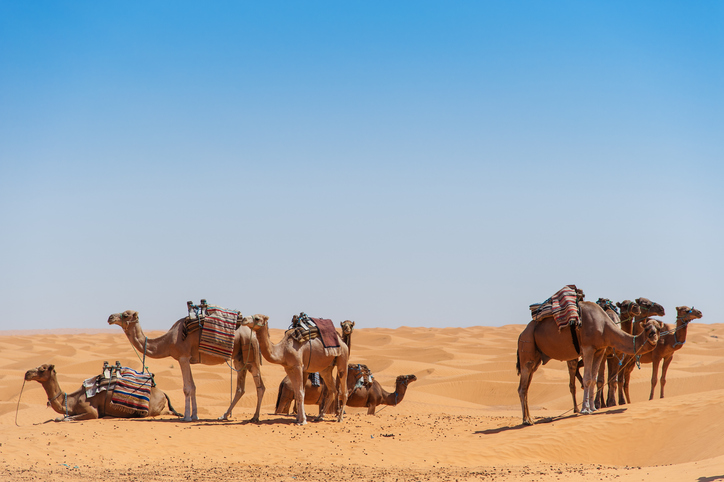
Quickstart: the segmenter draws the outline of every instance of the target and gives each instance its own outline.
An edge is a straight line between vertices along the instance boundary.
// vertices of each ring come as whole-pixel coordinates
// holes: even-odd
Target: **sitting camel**
[[[347,391],[338,387],[345,387],[347,374],[346,368],[349,354],[347,345],[340,340],[340,354],[335,356],[327,355],[321,337],[316,337],[302,343],[293,338],[290,330],[286,332],[282,340],[276,344],[271,343],[268,325],[269,316],[258,314],[243,317],[242,324],[248,326],[257,333],[261,353],[265,359],[271,363],[282,365],[292,385],[296,403],[298,408],[296,423],[302,425],[306,424],[306,416],[304,408],[305,388],[305,383],[309,373],[319,372],[326,386],[333,390],[333,399],[339,400],[337,415],[337,421],[342,422],[347,398]],[[326,401],[320,405],[318,421],[324,418]],[[333,370],[337,368],[338,385],[334,383]]]
[[[38,381],[44,388],[48,398],[48,403],[56,412],[65,415],[54,420],[56,421],[77,421],[101,418],[105,416],[119,418],[133,418],[142,417],[137,413],[130,413],[124,409],[120,409],[110,403],[111,399],[107,390],[99,391],[93,397],[88,398],[84,386],[69,394],[63,391],[60,387],[54,365],[44,364],[36,368],[27,371],[25,375],[25,381]],[[182,416],[174,410],[167,395],[156,387],[152,387],[150,391],[148,416],[156,416],[162,414],[167,403],[171,413],[179,417]]]
[[[276,405],[274,414],[289,414],[290,409],[295,397],[292,385],[289,379],[286,375],[279,385]],[[328,391],[324,390],[324,386],[320,383],[315,384],[312,380],[314,376],[318,375],[316,372],[309,375],[305,382],[305,405],[318,405],[322,402],[321,397],[327,395]],[[351,353],[351,336],[354,329],[355,321],[346,320],[340,323],[342,330],[342,339],[348,348],[348,353]],[[326,407],[325,413],[331,413],[336,412],[337,400],[332,400]],[[348,369],[348,385],[350,373]],[[297,413],[296,406],[293,413]],[[321,378],[317,380],[321,383]]]
[[[179,320],[163,335],[157,338],[149,339],[145,336],[140,325],[137,311],[128,310],[124,312],[110,315],[107,323],[120,326],[133,347],[145,356],[152,358],[172,357],[178,361],[182,373],[185,402],[184,421],[198,421],[196,389],[191,370],[190,365],[200,363],[207,365],[219,365],[227,361],[224,357],[199,352],[199,342],[202,330],[190,331],[184,340],[182,332],[188,316]],[[232,356],[234,368],[237,372],[237,384],[235,396],[228,409],[220,419],[225,420],[231,417],[232,410],[245,392],[245,380],[247,370],[251,371],[256,385],[257,397],[256,412],[250,421],[258,423],[261,404],[265,389],[260,370],[261,360],[259,354],[259,343],[250,328],[242,326],[235,331]]]
[[[537,321],[531,321],[519,336],[516,367],[520,378],[518,390],[523,414],[523,423],[529,425],[533,424],[528,407],[527,396],[533,374],[541,364],[553,359],[564,361],[577,360],[579,355],[572,341],[572,334],[577,335],[584,362],[584,392],[581,414],[592,413],[595,409],[593,397],[594,381],[607,346],[624,353],[639,354],[653,350],[658,340],[657,327],[650,323],[645,325],[645,334],[641,336],[632,336],[622,331],[596,303],[581,301],[579,305],[580,309],[580,326],[572,328],[569,324],[560,330],[553,317],[547,317]]]
[[[661,321],[650,318],[653,316],[665,316],[665,311],[663,306],[646,298],[641,297],[635,300],[640,308],[640,314],[632,318],[622,319],[621,328],[628,333],[635,334],[641,333],[643,323],[652,322],[661,330],[662,325]],[[621,361],[618,377],[619,383],[619,406],[627,403],[631,403],[629,388],[630,379],[634,368],[640,364],[644,354],[642,352],[641,356],[625,355]]]
[[[382,388],[378,381],[373,379],[370,371],[365,365],[357,364],[349,364],[347,375],[347,388],[349,393],[346,406],[368,408],[368,415],[374,415],[377,405],[388,405],[395,406],[403,400],[409,383],[417,380],[416,375],[399,375],[396,380],[396,389],[394,393],[389,393]],[[326,396],[326,387],[321,385],[316,387],[308,380],[305,386],[305,405],[320,404]],[[275,414],[288,414],[290,409],[292,399],[288,396],[278,397]],[[330,407],[327,414],[334,408]]]

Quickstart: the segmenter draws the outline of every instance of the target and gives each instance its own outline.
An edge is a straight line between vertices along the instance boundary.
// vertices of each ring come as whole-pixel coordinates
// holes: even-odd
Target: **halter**
[[[676,332],[681,329],[686,328],[691,321],[693,321],[692,319],[683,320],[683,323],[675,328],[676,329],[665,331],[667,332],[660,333],[660,336],[666,335],[673,334],[675,343],[674,342],[673,348],[677,348],[678,346],[682,346],[685,344],[686,340],[679,342],[676,335]],[[693,305],[686,313],[688,315],[692,313],[694,309]],[[682,318],[677,317],[677,321]]]
[[[48,399],[47,406],[50,407],[53,401],[55,401],[60,395],[64,395],[65,414],[65,418],[69,417],[68,416],[68,401],[67,392],[60,391],[56,396],[51,399]]]

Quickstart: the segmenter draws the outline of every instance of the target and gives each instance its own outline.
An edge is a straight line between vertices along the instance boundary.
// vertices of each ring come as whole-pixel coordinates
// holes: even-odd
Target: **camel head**
[[[417,380],[417,377],[413,374],[411,375],[401,375],[396,378],[396,384],[400,384],[401,383],[405,385],[405,386],[409,383]]]
[[[633,317],[641,315],[641,309],[639,305],[635,302],[630,300],[625,300],[622,302],[617,302],[616,305],[620,310],[621,315],[622,319],[629,317]]]
[[[118,313],[110,315],[108,319],[108,325],[118,325],[122,327],[125,331],[129,324],[133,323],[137,323],[139,320],[138,316],[138,312],[131,310],[127,310],[122,313]]]
[[[682,321],[686,324],[696,319],[702,318],[702,313],[698,310],[693,307],[690,308],[686,306],[680,306],[676,307],[677,313],[677,322]]]
[[[55,374],[54,365],[50,364],[44,364],[38,367],[27,371],[24,377],[26,381],[30,381],[34,380],[42,383],[48,381]]]
[[[662,305],[651,301],[649,299],[641,297],[635,300],[639,306],[641,310],[640,316],[646,317],[655,316],[665,316],[665,311]]]
[[[603,298],[599,298],[596,302],[603,310],[610,309],[616,313],[618,314],[618,310],[616,306],[609,299]]]
[[[646,320],[642,325],[648,343],[655,347],[658,342],[659,338],[659,334],[661,327],[658,320]]]
[[[248,326],[255,331],[267,325],[268,323],[269,317],[265,315],[259,314],[249,315],[243,317],[241,323],[243,325]]]
[[[354,328],[355,322],[350,320],[346,320],[340,323],[342,330],[343,335],[348,335],[352,333]]]

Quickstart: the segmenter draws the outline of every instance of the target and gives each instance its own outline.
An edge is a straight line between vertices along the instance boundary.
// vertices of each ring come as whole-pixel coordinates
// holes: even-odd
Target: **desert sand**
[[[377,414],[369,417],[363,408],[348,408],[345,421],[338,424],[330,414],[324,421],[295,426],[293,417],[272,414],[283,369],[265,361],[262,368],[266,390],[259,424],[249,423],[257,398],[251,378],[230,422],[217,421],[230,403],[231,369],[226,366],[193,365],[201,420],[184,424],[171,414],[147,419],[103,419],[80,422],[52,422],[59,415],[46,406],[47,396],[38,382],[26,382],[16,414],[25,371],[45,363],[54,363],[63,390],[76,391],[84,379],[99,374],[104,360],[141,370],[140,360],[119,328],[85,333],[74,330],[43,332],[0,331],[0,480],[111,480],[115,481],[228,480],[305,481],[309,480],[414,481],[524,480],[711,481],[724,479],[724,324],[691,323],[686,345],[677,353],[668,373],[665,398],[649,401],[651,365],[633,371],[631,393],[633,404],[602,409],[591,415],[573,415],[565,362],[551,361],[535,373],[530,392],[531,412],[537,424],[522,427],[515,363],[517,337],[525,325],[508,325],[504,327],[359,329],[354,332],[350,363],[366,363],[384,388],[392,392],[396,375],[415,374],[419,380],[410,384],[404,401],[396,406],[378,407]],[[183,411],[182,379],[177,362],[169,358],[146,360],[160,389],[165,390],[177,410]],[[272,341],[281,340],[282,330],[272,329]],[[317,415],[313,407],[307,406],[307,415]]]

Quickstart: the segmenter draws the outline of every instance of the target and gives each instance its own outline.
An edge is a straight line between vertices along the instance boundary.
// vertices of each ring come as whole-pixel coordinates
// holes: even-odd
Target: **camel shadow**
[[[521,424],[513,426],[499,427],[498,428],[479,431],[475,431],[474,434],[486,435],[490,435],[515,430],[519,430],[528,427],[528,425]],[[536,425],[575,418],[579,417],[579,414],[571,414],[566,416],[544,417],[537,417],[535,421]],[[625,412],[627,408],[619,408],[619,409],[604,411],[597,411],[590,415],[595,416],[615,414],[619,414]]]
[[[721,476],[700,477],[697,480],[697,482],[712,482],[722,480],[724,480],[724,475],[719,475]]]

